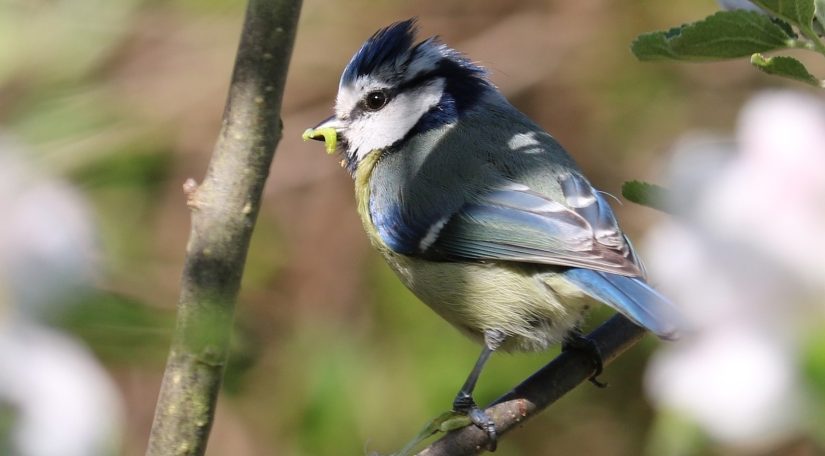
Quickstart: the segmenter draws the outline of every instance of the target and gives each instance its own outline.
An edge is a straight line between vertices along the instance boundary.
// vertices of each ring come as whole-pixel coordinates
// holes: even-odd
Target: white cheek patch
[[[443,79],[439,78],[410,92],[405,92],[397,95],[381,110],[374,112],[365,111],[356,119],[352,119],[345,134],[350,146],[349,154],[355,154],[356,161],[360,161],[373,150],[386,148],[400,140],[411,130],[424,114],[439,102],[442,97],[445,83]]]

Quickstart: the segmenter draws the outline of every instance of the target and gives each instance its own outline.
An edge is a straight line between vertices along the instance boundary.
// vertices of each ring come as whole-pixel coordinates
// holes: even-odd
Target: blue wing
[[[419,242],[420,254],[428,257],[461,260],[504,260],[586,268],[628,276],[644,276],[643,268],[627,239],[619,228],[612,210],[601,194],[590,186],[582,176],[571,173],[562,176],[559,180],[562,195],[556,200],[535,191],[524,185],[511,183],[481,194],[442,221],[441,225],[432,225],[426,237]]]
[[[592,297],[603,302],[624,315],[637,324],[649,330],[661,338],[672,340],[677,338],[678,334],[677,324],[678,318],[678,312],[669,300],[647,284],[641,279],[586,269],[572,268],[563,272],[564,276]]]
[[[554,199],[517,183],[505,184],[476,196],[455,210],[442,213],[417,209],[417,217],[406,216],[398,206],[374,218],[379,233],[390,248],[400,253],[444,261],[482,261],[491,260],[535,263],[570,267],[561,272],[566,278],[592,297],[608,305],[662,338],[676,338],[676,313],[670,301],[645,283],[643,266],[620,228],[608,203],[583,177],[571,172],[558,178],[561,194]]]

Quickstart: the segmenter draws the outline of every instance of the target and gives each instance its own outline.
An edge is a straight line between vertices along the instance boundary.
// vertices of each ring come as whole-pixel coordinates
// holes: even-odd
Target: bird
[[[596,367],[593,381],[602,369],[597,346],[577,332],[587,311],[596,303],[604,304],[663,339],[676,339],[679,331],[674,304],[647,283],[645,269],[628,238],[620,228],[604,193],[594,188],[565,149],[551,135],[512,105],[491,81],[487,70],[435,36],[416,42],[417,20],[413,18],[385,26],[367,39],[345,67],[339,81],[333,115],[305,131],[302,138],[325,141],[327,152],[341,154],[341,164],[353,177],[357,210],[370,242],[410,291],[458,330],[481,343],[482,352],[452,404],[454,411],[465,415],[487,434],[491,449],[495,449],[497,435],[494,423],[477,405],[472,395],[485,363],[495,351],[540,351],[559,343],[592,351]]]

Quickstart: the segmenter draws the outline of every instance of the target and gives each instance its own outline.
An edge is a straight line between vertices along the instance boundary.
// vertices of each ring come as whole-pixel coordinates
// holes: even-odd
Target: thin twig
[[[561,354],[511,391],[495,401],[485,410],[495,423],[500,437],[546,408],[593,374],[594,367],[588,355],[575,351],[568,351]],[[595,330],[588,336],[596,343],[606,365],[640,340],[646,332],[622,316],[616,315]],[[417,456],[460,456],[481,454],[487,448],[487,434],[474,426],[468,426],[449,433],[420,452]]]
[[[204,454],[226,361],[234,310],[252,231],[259,210],[262,191],[277,144],[281,137],[280,114],[283,90],[301,4],[301,0],[249,0],[221,129],[204,181],[200,186],[189,180],[185,186],[187,203],[192,210],[192,223],[183,272],[176,328],[161,388],[146,456],[177,455],[200,455]]]

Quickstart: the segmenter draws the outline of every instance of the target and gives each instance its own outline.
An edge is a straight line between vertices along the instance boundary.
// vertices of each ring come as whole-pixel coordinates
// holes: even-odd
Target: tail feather
[[[678,338],[678,313],[672,302],[639,278],[628,277],[604,272],[578,268],[572,268],[564,272],[565,277],[592,297],[608,305],[641,326],[652,332],[661,338],[671,340]]]

